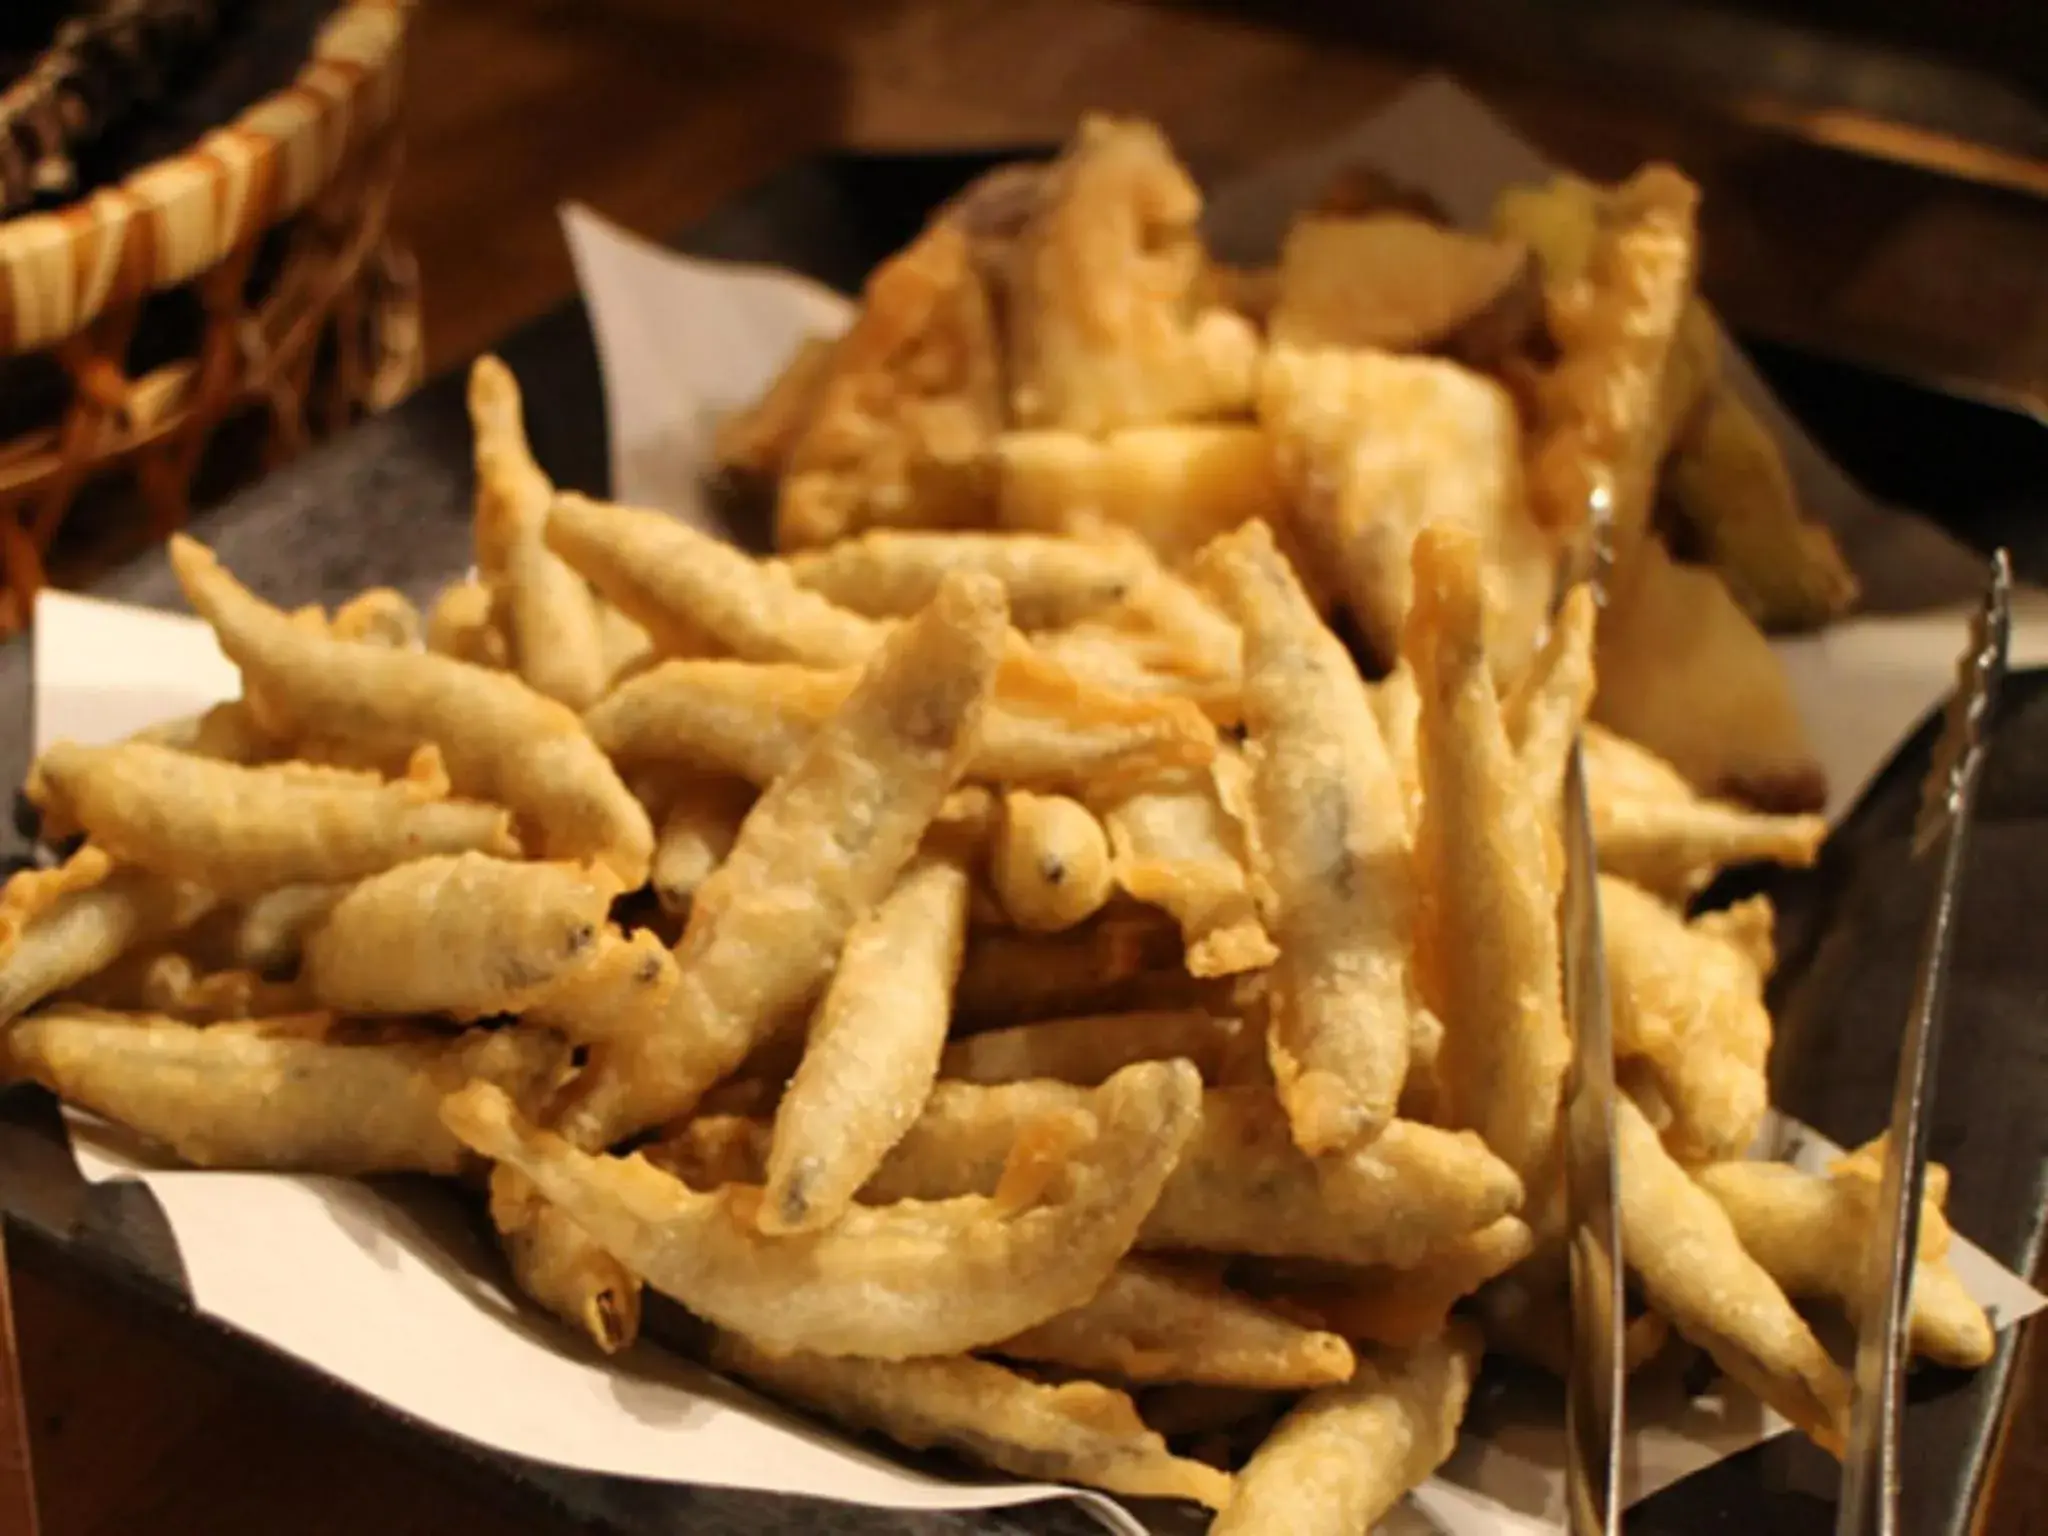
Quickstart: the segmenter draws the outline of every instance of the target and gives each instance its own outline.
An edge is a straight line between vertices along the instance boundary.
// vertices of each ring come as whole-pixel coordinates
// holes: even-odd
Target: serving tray
[[[879,1511],[817,1501],[582,1474],[488,1452],[415,1422],[195,1311],[169,1228],[144,1185],[85,1183],[67,1149],[54,1100],[28,1087],[0,1091],[0,1214],[16,1263],[57,1267],[86,1285],[130,1292],[152,1316],[391,1433],[425,1475],[471,1479],[560,1528],[625,1536],[1068,1536],[1099,1529],[1085,1513],[1061,1505],[950,1514]],[[2041,1045],[2048,962],[2035,914],[2048,910],[2048,672],[2016,675],[1983,791],[1954,975],[1931,1151],[1952,1169],[1951,1216],[1956,1228],[2021,1275],[2039,1274],[2048,1182],[2048,1053]],[[1931,726],[1902,748],[1808,873],[1772,875],[1783,957],[1774,985],[1776,1102],[1845,1145],[1864,1140],[1884,1125],[1921,916],[1900,879]],[[460,373],[437,379],[394,412],[352,430],[199,521],[196,530],[248,584],[278,604],[333,602],[368,585],[394,585],[420,601],[469,561],[470,446]],[[1980,548],[2007,543],[2023,580],[2048,581],[2048,428],[2021,416],[1761,343],[1751,354],[1823,446],[1876,493],[1922,509]],[[990,156],[838,156],[799,163],[721,209],[677,242],[693,254],[784,264],[848,291]],[[1963,1536],[1993,1485],[2043,1475],[2002,1454],[2008,1419],[2025,1396],[2028,1325],[2002,1337],[1998,1359],[1977,1374],[1918,1373],[1906,1433],[1906,1530]],[[1625,1527],[1639,1536],[1769,1535],[1829,1528],[1837,1473],[1832,1461],[1789,1434],[1706,1470],[1633,1507]],[[589,327],[574,303],[522,328],[499,349],[526,389],[535,454],[560,484],[602,492],[607,484],[603,406]],[[27,766],[31,640],[0,645],[0,716],[18,724],[0,744],[0,777],[17,784]],[[164,608],[184,608],[161,552],[149,554],[98,584],[94,596]],[[21,830],[0,827],[0,855],[27,851]]]

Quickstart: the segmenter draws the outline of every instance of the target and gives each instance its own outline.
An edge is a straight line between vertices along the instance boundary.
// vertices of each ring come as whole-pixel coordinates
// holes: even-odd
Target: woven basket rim
[[[216,265],[245,241],[306,206],[363,134],[383,125],[395,109],[397,93],[391,88],[413,0],[344,0],[323,23],[294,79],[195,140],[188,148],[150,163],[66,206],[0,221],[0,356],[45,349],[86,328],[118,302],[179,285]]]

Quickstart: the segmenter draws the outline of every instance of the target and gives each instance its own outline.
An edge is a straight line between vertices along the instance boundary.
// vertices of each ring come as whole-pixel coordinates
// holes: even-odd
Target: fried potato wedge
[[[869,276],[854,323],[835,345],[805,422],[790,445],[777,500],[776,538],[783,550],[825,545],[872,526],[961,527],[985,522],[987,478],[981,471],[988,444],[1004,422],[998,346],[990,300],[965,232],[939,219]]]
[[[3,1046],[8,1076],[38,1082],[64,1100],[125,1127],[198,1167],[345,1174],[392,1172],[458,1173],[470,1162],[461,1143],[439,1120],[441,1098],[467,1083],[480,1082],[528,1107],[544,1100],[568,1066],[562,1042],[539,1030],[469,1031],[458,1036],[404,1024],[378,1025],[353,1036],[347,1026],[324,1027],[322,1016],[197,1026],[165,1018],[54,1005],[11,1025]]]
[[[436,786],[412,781],[393,783],[320,775],[299,764],[246,767],[140,743],[106,747],[52,745],[39,760],[46,807],[62,821],[81,827],[115,858],[228,895],[254,895],[286,885],[347,881],[385,871],[416,857],[473,851],[516,854],[509,813],[494,805],[437,798]]]
[[[970,1083],[993,1085],[1044,1078],[1085,1087],[1094,1087],[1124,1067],[1142,1060],[1186,1059],[1194,1064],[1210,1087],[1258,1080],[1264,1070],[1263,1037],[1241,1018],[1190,1010],[1086,1016],[1047,1020],[964,1036],[948,1044],[941,1058],[940,1077]]]
[[[1702,1169],[1697,1179],[1728,1215],[1745,1249],[1794,1300],[1832,1299],[1854,1313],[1862,1292],[1867,1253],[1877,1232],[1882,1138],[1820,1177],[1783,1164],[1730,1161]],[[1996,1335],[1983,1309],[1972,1299],[1946,1257],[1951,1234],[1931,1188],[1923,1202],[1919,1253],[1912,1283],[1911,1350],[1948,1367],[1971,1369],[1987,1363],[1995,1352]]]
[[[1170,565],[1184,560],[1212,538],[1252,518],[1281,519],[1287,514],[1288,492],[1276,472],[1266,435],[1249,423],[1190,423],[1167,426],[1129,427],[1099,436],[1064,430],[1010,431],[994,443],[997,526],[1016,531],[1072,534],[1104,525],[1132,530]]]
[[[1254,848],[1261,884],[1270,894],[1267,928],[1279,946],[1269,1044],[1276,1082],[1298,1145],[1311,1154],[1339,1151],[1374,1137],[1393,1116],[1409,1061],[1407,939],[1413,895],[1404,792],[1362,682],[1342,643],[1324,626],[1264,523],[1254,523],[1213,543],[1204,556],[1207,571],[1244,633],[1247,754],[1253,770]]]
[[[603,690],[609,676],[594,596],[585,581],[546,546],[544,535],[554,487],[532,456],[524,429],[520,391],[512,372],[497,357],[487,354],[472,364],[467,391],[477,489],[474,529],[477,566],[497,592],[514,668],[534,690],[579,711],[591,705]]]
[[[1626,1096],[1616,1098],[1616,1121],[1620,1159],[1623,1250],[1651,1306],[1726,1372],[1833,1454],[1841,1454],[1848,1420],[1850,1384],[1767,1271],[1746,1252],[1731,1221],[1718,1203],[1665,1151],[1654,1129]]]
[[[363,881],[339,901],[305,943],[301,979],[318,1004],[345,1013],[443,1013],[465,1019],[518,1010],[588,957],[610,908],[611,885],[573,864],[504,861],[470,854],[419,859]]]
[[[1007,916],[1026,932],[1058,932],[1072,927],[1099,912],[1114,890],[1109,840],[1102,824],[1086,807],[1068,797],[1013,790],[1002,798],[1003,811],[989,859],[990,879]]]
[[[1488,650],[1503,687],[1520,678],[1537,644],[1555,580],[1556,543],[1532,518],[1524,499],[1520,430],[1513,402],[1497,382],[1447,361],[1360,350],[1274,348],[1262,368],[1258,414],[1297,510],[1293,525],[1312,560],[1333,573],[1346,604],[1379,662],[1393,664],[1412,599],[1412,546],[1419,531],[1432,524],[1467,529],[1482,547]]]
[[[1482,1351],[1479,1337],[1468,1325],[1456,1324],[1441,1336],[1413,1349],[1363,1360],[1353,1381],[1313,1391],[1283,1419],[1241,1472],[1231,1501],[1213,1527],[1213,1536],[1347,1536],[1366,1531],[1452,1454]]]
[[[1158,130],[1145,122],[1090,115],[1053,166],[1015,246],[1006,299],[1011,413],[1018,424],[1097,434],[1125,426],[1220,417],[1247,404],[1258,347],[1257,332],[1242,317],[1224,309],[1197,310],[1194,302],[1205,260],[1199,237],[1200,194]]]
[[[764,1233],[814,1232],[837,1221],[886,1155],[923,1110],[944,1046],[966,937],[969,877],[964,865],[943,857],[915,860],[884,899],[852,925],[831,982],[811,1021],[802,1058],[778,1107],[760,1217]]]
[[[1594,720],[1667,760],[1698,793],[1781,813],[1817,811],[1826,803],[1826,775],[1806,735],[1777,655],[1712,570],[1677,564],[1654,538],[1644,541],[1632,571],[1621,578],[1602,616],[1597,641]]]
[[[507,805],[533,833],[528,849],[546,858],[598,860],[629,890],[644,884],[654,838],[648,818],[570,710],[511,677],[430,654],[392,651],[310,634],[243,588],[203,546],[181,535],[170,541],[170,560],[188,599],[215,630],[223,648],[264,700],[299,726],[375,743],[432,744],[440,750],[456,793]]]
[[[1051,1177],[1058,1199],[1030,1204],[983,1196],[855,1209],[825,1231],[771,1238],[758,1231],[759,1191],[743,1185],[701,1195],[641,1158],[593,1157],[523,1123],[504,1093],[484,1084],[446,1100],[443,1118],[471,1147],[530,1176],[540,1192],[650,1284],[720,1327],[743,1330],[765,1349],[908,1359],[986,1347],[1081,1304],[1098,1290],[1127,1248],[1199,1119],[1199,1079],[1186,1064],[1146,1064],[1120,1074],[1089,1098],[1089,1107],[1061,1132],[1062,1160]]]
[[[640,1041],[599,1046],[562,1123],[573,1141],[601,1145],[679,1116],[793,1013],[817,997],[857,919],[887,894],[960,777],[990,695],[1008,627],[1002,588],[989,576],[949,576],[929,608],[893,633],[846,700],[750,811],[725,862],[696,892],[687,929],[676,952],[682,978],[663,1029]]]
[[[708,644],[741,660],[844,668],[863,664],[881,643],[888,626],[840,607],[797,583],[786,567],[753,559],[741,550],[667,513],[596,501],[574,493],[563,493],[554,500],[546,525],[547,544],[621,611],[645,628],[665,654],[692,655]]]
[[[1432,527],[1415,544],[1416,603],[1406,643],[1420,685],[1423,804],[1417,858],[1425,898],[1416,931],[1417,974],[1423,998],[1445,1027],[1437,1068],[1441,1097],[1451,1123],[1474,1129],[1533,1188],[1548,1182],[1570,1044],[1563,1012],[1557,907],[1562,867],[1551,842],[1553,807],[1537,802],[1509,743],[1484,645],[1477,540],[1466,531]]]
[[[1754,1142],[1768,1103],[1767,1063],[1773,1027],[1763,996],[1764,973],[1750,953],[1628,883],[1603,874],[1599,886],[1616,1055],[1643,1058],[1653,1069],[1672,1120],[1663,1130],[1665,1144],[1680,1163],[1695,1165],[1739,1157]],[[1755,897],[1766,935],[1771,924],[1768,903]]]
[[[1356,1365],[1350,1346],[1335,1334],[1306,1327],[1183,1266],[1133,1259],[1120,1263],[1102,1288],[1086,1303],[993,1347],[995,1354],[1136,1381],[1180,1381],[1275,1389],[1304,1389],[1349,1380]]]
[[[943,577],[956,570],[979,571],[1001,581],[1008,596],[1012,622],[1022,630],[1054,629],[1077,623],[1114,604],[1157,568],[1143,544],[1132,541],[975,532],[933,532],[880,529],[822,548],[789,556],[786,565],[798,583],[848,610],[875,618],[911,615],[930,601]]]
[[[1171,1454],[1161,1436],[1147,1428],[1127,1394],[1091,1381],[1040,1384],[991,1362],[963,1357],[888,1362],[766,1350],[727,1333],[716,1341],[710,1358],[714,1367],[855,1428],[875,1431],[914,1450],[946,1448],[1016,1476],[1077,1484],[1135,1497],[1178,1498],[1221,1509],[1231,1498],[1230,1474]]]
[[[1314,215],[1295,219],[1283,240],[1277,280],[1277,298],[1266,328],[1273,345],[1362,348],[1401,353],[1440,351],[1487,361],[1508,353],[1542,320],[1534,256],[1518,241],[1457,230],[1408,213],[1386,210],[1355,216]]]
[[[0,1026],[46,998],[99,973],[129,951],[164,940],[202,917],[218,899],[208,890],[162,878],[141,869],[117,867],[104,851],[87,843],[56,869],[18,871],[0,887]]]

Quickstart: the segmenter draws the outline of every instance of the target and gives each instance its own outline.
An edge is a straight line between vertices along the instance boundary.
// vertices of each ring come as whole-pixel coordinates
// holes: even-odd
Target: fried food
[[[1744,1248],[1792,1298],[1834,1300],[1855,1315],[1864,1289],[1864,1272],[1870,1245],[1878,1231],[1883,1137],[1833,1164],[1827,1177],[1815,1176],[1784,1164],[1727,1161],[1702,1169],[1697,1178],[1730,1217]],[[1947,1258],[1951,1237],[1932,1178],[1923,1199],[1919,1249],[1911,1289],[1910,1349],[1916,1354],[1952,1367],[1972,1369],[1987,1363],[1995,1352],[1995,1334],[1984,1312],[1969,1295]]]
[[[637,1340],[642,1312],[638,1279],[561,1212],[542,1198],[528,1179],[503,1164],[493,1168],[490,1181],[490,1214],[519,1290],[589,1338],[606,1355],[619,1353]]]
[[[511,667],[511,649],[497,618],[492,591],[481,580],[468,579],[451,582],[437,595],[427,618],[424,642],[427,651],[482,668],[503,671]]]
[[[1074,1483],[1138,1497],[1179,1498],[1221,1509],[1231,1498],[1230,1474],[1171,1454],[1161,1436],[1147,1428],[1127,1394],[1093,1382],[1038,1383],[991,1362],[963,1357],[886,1362],[773,1352],[726,1333],[713,1346],[712,1364],[786,1399],[862,1429],[875,1430],[912,1449],[950,1448],[1020,1477]]]
[[[609,676],[594,596],[583,579],[548,548],[544,535],[555,487],[534,460],[525,435],[520,392],[513,374],[497,357],[486,354],[472,365],[467,394],[477,486],[474,529],[477,565],[494,592],[515,671],[536,691],[580,712],[601,695]]]
[[[1211,538],[1255,517],[1275,521],[1287,515],[1288,493],[1277,475],[1265,434],[1247,423],[1189,423],[1166,426],[1128,427],[1094,437],[1079,431],[1048,429],[1006,432],[995,442],[996,524],[1009,530],[1071,534],[1104,525],[1132,530],[1169,564],[1184,561]]]
[[[1126,1260],[1088,1302],[995,1346],[994,1352],[1012,1358],[1107,1374],[1130,1381],[1186,1381],[1258,1388],[1303,1389],[1349,1380],[1356,1366],[1350,1347],[1335,1334],[1308,1328],[1189,1269],[1148,1260]]]
[[[1004,795],[1002,815],[990,855],[990,879],[1007,915],[1016,926],[1028,932],[1056,932],[1075,926],[1100,910],[1113,891],[1110,845],[1102,824],[1085,807],[1068,797],[1017,790]]]
[[[1467,529],[1482,542],[1488,651],[1504,687],[1520,677],[1535,649],[1555,582],[1556,542],[1531,518],[1522,483],[1521,436],[1513,402],[1498,383],[1447,361],[1368,351],[1274,347],[1262,370],[1258,411],[1281,474],[1299,509],[1292,525],[1312,558],[1334,574],[1345,603],[1379,662],[1392,665],[1412,600],[1412,547],[1419,532],[1432,525]]]
[[[878,618],[915,614],[930,601],[943,577],[954,571],[979,571],[1003,582],[1013,623],[1023,630],[1055,629],[1081,621],[1114,604],[1156,568],[1142,544],[1115,539],[1082,540],[1038,534],[935,533],[898,530],[876,530],[831,546],[792,554],[786,565],[799,584],[856,613]]]
[[[45,999],[100,972],[132,950],[165,939],[202,917],[218,899],[209,891],[134,868],[117,867],[103,850],[87,844],[56,869],[16,872],[0,890],[0,1026]]]
[[[518,852],[508,813],[495,805],[438,798],[437,786],[413,780],[388,784],[350,774],[328,774],[296,764],[245,767],[133,741],[113,747],[53,746],[40,759],[46,815],[79,827],[117,859],[228,895],[254,895],[285,885],[346,881],[381,872],[420,856],[475,851],[509,855]]]
[[[861,308],[848,332],[835,343],[802,428],[793,432],[777,502],[775,538],[784,551],[822,545],[874,526],[966,527],[984,521],[988,482],[982,466],[990,442],[1003,423],[1000,366],[990,301],[965,234],[947,221],[934,221],[912,244],[877,268],[865,286]]]
[[[601,1145],[678,1116],[822,988],[855,921],[887,893],[960,776],[992,689],[1008,625],[1002,589],[991,577],[950,576],[928,609],[893,633],[853,691],[751,812],[724,864],[698,889],[677,955],[683,977],[663,1029],[641,1041],[599,1046],[562,1124],[573,1140]]]
[[[1370,1140],[1392,1119],[1406,1073],[1410,1032],[1406,940],[1413,895],[1403,790],[1361,681],[1342,645],[1320,620],[1264,524],[1252,524],[1210,546],[1207,568],[1245,638],[1245,704],[1259,877],[1271,895],[1267,926],[1279,948],[1269,1046],[1276,1081],[1297,1143],[1310,1154],[1336,1152]]]
[[[1240,1018],[1198,1011],[1180,1011],[1082,1016],[1049,1020],[986,1031],[951,1041],[941,1057],[940,1077],[987,1086],[1040,1078],[1092,1088],[1124,1067],[1143,1060],[1184,1059],[1194,1064],[1211,1087],[1260,1079],[1264,1068],[1263,1037]]]
[[[1815,1338],[1771,1276],[1746,1251],[1724,1209],[1664,1149],[1654,1129],[1625,1095],[1616,1103],[1623,1251],[1651,1306],[1726,1372],[1827,1450],[1840,1455],[1847,1429],[1850,1390],[1847,1378]]]
[[[1456,1323],[1445,1334],[1413,1349],[1363,1361],[1353,1381],[1313,1392],[1288,1414],[1240,1473],[1231,1502],[1214,1525],[1212,1536],[1346,1536],[1366,1530],[1447,1459],[1453,1449],[1482,1350],[1476,1331]]]
[[[350,1174],[390,1172],[458,1173],[469,1161],[462,1145],[438,1118],[443,1096],[471,1082],[528,1107],[544,1100],[568,1065],[561,1043],[540,1031],[470,1031],[456,1036],[400,1022],[368,1026],[356,1037],[347,1026],[329,1026],[324,1016],[197,1026],[166,1018],[113,1013],[58,1004],[12,1024],[0,1045],[9,1077],[38,1082],[64,1100],[125,1127],[198,1167]]]
[[[813,417],[834,370],[838,339],[813,335],[800,342],[768,389],[753,405],[720,418],[715,429],[711,448],[714,461],[727,475],[773,484],[782,474],[797,440]]]
[[[575,865],[509,861],[468,854],[422,858],[363,881],[341,899],[305,942],[302,977],[319,1005],[347,1013],[444,1013],[465,1019],[518,1010],[588,957],[606,917],[612,893],[609,884]]]
[[[363,591],[336,609],[328,628],[336,638],[361,641],[394,649],[414,649],[423,642],[422,619],[409,599],[392,588],[374,588]]]
[[[1535,1247],[1534,1234],[1526,1222],[1511,1214],[1429,1251],[1412,1267],[1379,1266],[1294,1285],[1255,1285],[1250,1288],[1289,1314],[1353,1341],[1397,1348],[1419,1347],[1446,1330],[1453,1306],[1529,1258]]]
[[[937,1074],[965,943],[970,878],[961,863],[941,857],[915,861],[883,900],[853,925],[824,998],[811,1020],[802,1059],[778,1107],[760,1215],[761,1229],[770,1234],[815,1232],[839,1220],[882,1160],[920,1113]]]
[[[507,806],[534,833],[529,846],[542,857],[599,860],[630,890],[644,882],[654,840],[649,820],[572,712],[513,678],[431,654],[392,651],[309,633],[244,589],[205,548],[181,534],[170,542],[170,558],[182,588],[265,705],[296,726],[371,742],[437,746],[456,792]]]
[[[1415,542],[1416,601],[1406,646],[1420,686],[1423,801],[1416,866],[1424,896],[1415,937],[1417,979],[1424,1001],[1445,1027],[1436,1074],[1449,1123],[1471,1127],[1533,1188],[1548,1184],[1570,1044],[1563,1012],[1557,908],[1562,868],[1548,841],[1555,809],[1536,800],[1509,743],[1484,644],[1477,539],[1462,530],[1430,527]]]
[[[1222,309],[1197,310],[1193,301],[1205,260],[1197,229],[1201,196],[1155,127],[1142,122],[1090,115],[1054,165],[1015,246],[1008,293],[1007,332],[1011,414],[1020,426],[1062,428],[1094,436],[1121,427],[1219,417],[1241,409],[1250,399],[1259,339],[1244,318]]]
[[[753,787],[742,779],[714,775],[692,776],[676,788],[660,818],[651,875],[652,887],[664,910],[686,917],[696,892],[726,858],[757,798]]]
[[[1277,299],[1266,327],[1271,343],[1284,347],[1340,347],[1401,353],[1436,352],[1488,361],[1513,352],[1541,320],[1540,288],[1532,252],[1518,241],[1462,232],[1404,212],[1381,211],[1359,216],[1317,215],[1295,219],[1284,238],[1279,265]]]
[[[1826,802],[1827,780],[1798,716],[1780,661],[1713,571],[1677,564],[1654,538],[1644,541],[1632,572],[1620,579],[1602,616],[1597,640],[1594,720],[1667,760],[1698,793],[1778,813],[1815,812]]]
[[[638,1157],[594,1157],[524,1123],[502,1090],[476,1085],[446,1100],[443,1118],[473,1148],[526,1174],[546,1197],[647,1282],[720,1327],[743,1331],[767,1349],[900,1360],[986,1347],[1081,1304],[1098,1289],[1127,1249],[1199,1118],[1199,1079],[1186,1064],[1146,1064],[1119,1074],[1091,1097],[1088,1110],[1051,1129],[1060,1151],[1051,1200],[978,1196],[854,1209],[823,1231],[774,1238],[758,1232],[761,1193],[746,1185],[700,1194]]]

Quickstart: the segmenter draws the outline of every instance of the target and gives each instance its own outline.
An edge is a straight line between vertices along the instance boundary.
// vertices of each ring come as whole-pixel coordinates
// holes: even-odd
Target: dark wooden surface
[[[1157,116],[1201,167],[1222,168],[1312,140],[1368,110],[1415,76],[1415,61],[1301,40],[1231,16],[1092,0],[912,0],[908,3],[715,5],[706,0],[428,0],[419,17],[410,74],[411,159],[399,215],[423,261],[432,366],[448,367],[562,297],[571,277],[556,231],[554,204],[570,195],[649,232],[675,230],[778,165],[821,146],[1004,143],[1059,136],[1086,105]],[[2038,201],[1950,183],[1760,128],[1660,110],[1619,89],[1608,99],[1521,85],[1497,89],[1494,100],[1559,158],[1604,175],[1653,154],[1673,157],[1707,186],[1709,291],[1739,325],[2010,390],[2048,392],[2048,215]],[[480,1494],[434,1480],[387,1440],[334,1420],[205,1350],[142,1325],[121,1303],[33,1263],[17,1267],[15,1296],[47,1536],[269,1536],[280,1533],[528,1531]],[[2006,1480],[1984,1528],[2018,1532],[2048,1528],[2048,1405],[2039,1367],[2026,1368],[2002,1454],[2031,1474]]]

